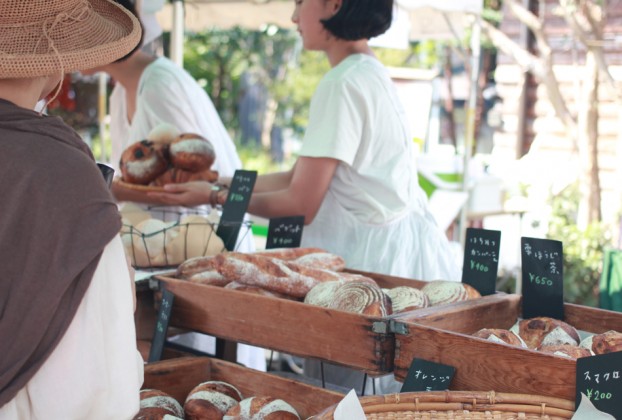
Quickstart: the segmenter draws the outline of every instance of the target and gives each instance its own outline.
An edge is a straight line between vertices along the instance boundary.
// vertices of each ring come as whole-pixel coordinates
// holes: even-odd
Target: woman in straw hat
[[[37,102],[55,90],[65,73],[97,66],[115,60],[131,51],[139,42],[141,32],[138,20],[124,9],[107,0],[1,0],[0,5],[0,198],[0,291],[0,419],[130,419],[139,409],[138,391],[142,382],[142,365],[136,349],[131,278],[118,234],[121,224],[117,208],[89,149],[77,134],[59,119],[42,115],[32,110]]]

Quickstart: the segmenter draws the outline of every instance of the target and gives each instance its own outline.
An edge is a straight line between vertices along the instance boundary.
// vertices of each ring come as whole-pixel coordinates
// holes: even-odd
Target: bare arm
[[[259,193],[282,190],[287,188],[291,181],[296,165],[288,171],[284,172],[279,172],[268,174],[258,176],[252,193]],[[232,178],[230,177],[220,177],[219,183],[230,187]]]
[[[331,182],[338,164],[338,160],[327,158],[318,158],[300,157],[291,172],[291,180],[285,188],[269,192],[262,192],[255,189],[249,205],[249,213],[268,218],[298,215],[304,215],[306,224],[311,223],[318,211]]]

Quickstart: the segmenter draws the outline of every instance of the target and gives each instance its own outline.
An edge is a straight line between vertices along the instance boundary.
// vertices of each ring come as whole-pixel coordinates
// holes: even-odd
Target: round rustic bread
[[[261,397],[254,396],[243,400],[237,405],[228,410],[222,420],[300,420],[298,413],[292,406],[283,400],[265,396]]]
[[[604,333],[591,335],[585,338],[579,345],[590,350],[597,355],[613,352],[622,351],[622,333],[612,330],[611,330]]]
[[[533,318],[521,320],[512,327],[511,331],[521,337],[530,349],[537,349],[542,346],[567,344],[574,345],[578,345],[580,340],[578,333],[574,327],[560,320],[547,317],[537,317]]]
[[[226,412],[231,408],[238,405],[243,397],[239,390],[229,383],[218,381],[208,381],[200,384],[191,390],[187,397],[184,406],[185,416],[185,420],[221,419]]]
[[[390,289],[382,289],[389,297],[392,303],[392,313],[398,313],[422,308],[429,307],[429,299],[426,293],[419,289],[407,286],[401,286]]]
[[[477,298],[481,296],[477,290],[471,286],[465,283],[439,280],[428,282],[421,290],[429,297],[430,306],[434,306],[457,302]]]
[[[383,317],[392,314],[391,300],[387,295],[383,293],[380,287],[366,282],[354,281],[346,281],[335,290],[331,301],[328,308],[367,315]]]
[[[336,290],[345,282],[341,281],[326,281],[328,282],[323,282],[316,285],[307,293],[304,299],[304,303],[324,307],[326,308],[330,306],[331,303]]]
[[[173,416],[180,418],[184,418],[184,411],[179,402],[168,394],[162,391],[153,389],[145,389],[140,391],[140,408],[137,414],[135,415],[134,420],[162,420],[166,415]]]
[[[169,164],[165,156],[165,146],[153,142],[148,140],[143,140],[134,143],[127,147],[122,153],[119,164],[123,180],[131,184],[147,185],[161,174],[167,170]]]
[[[214,148],[210,141],[199,135],[194,133],[184,133],[177,137],[169,146],[169,152],[171,163],[177,168],[183,169],[188,171],[195,172],[206,170],[210,168],[215,159],[215,153]]]
[[[508,330],[504,329],[487,329],[485,328],[480,330],[473,334],[473,336],[494,342],[508,344],[519,347],[527,348],[526,343],[518,336],[514,333]]]
[[[568,358],[573,359],[584,357],[588,357],[593,355],[591,351],[585,348],[583,348],[577,345],[565,344],[560,345],[549,345],[541,346],[538,350],[545,353],[548,353]]]

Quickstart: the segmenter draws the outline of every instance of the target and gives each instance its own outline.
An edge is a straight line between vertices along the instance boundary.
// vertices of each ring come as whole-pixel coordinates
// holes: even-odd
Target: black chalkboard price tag
[[[400,392],[438,391],[447,390],[453,378],[455,371],[454,367],[420,359],[415,358],[412,362],[405,380]]]
[[[495,294],[498,269],[501,231],[499,231],[471,228],[467,228],[466,233],[463,270],[462,273],[462,282],[470,285],[479,291],[482,296]]]
[[[273,218],[269,220],[269,224],[266,245],[266,249],[281,248],[295,248],[300,246],[304,225],[304,216],[290,216],[292,217]]]
[[[224,205],[219,225],[216,233],[222,239],[227,250],[234,251],[237,240],[250,200],[257,176],[257,171],[236,170],[234,174],[226,201]]]
[[[622,419],[622,351],[582,358],[577,359],[576,368],[576,400],[577,408],[581,401],[581,393],[585,394],[596,408],[601,411],[612,415],[617,419]]]
[[[522,270],[523,318],[542,317],[550,317],[562,320],[564,316],[563,303],[563,244],[559,241],[524,237],[521,240],[521,258]]]
[[[162,297],[156,321],[156,325],[153,337],[148,360],[149,363],[159,361],[163,351],[167,336],[167,331],[172,308],[174,300],[175,294],[165,289],[162,292]]]

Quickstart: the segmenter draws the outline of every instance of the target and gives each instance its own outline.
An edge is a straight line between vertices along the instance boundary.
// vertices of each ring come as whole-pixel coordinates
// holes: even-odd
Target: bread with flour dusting
[[[267,290],[260,287],[247,285],[239,282],[233,281],[224,286],[225,289],[233,290],[237,290],[243,292],[264,296],[284,299],[297,300],[290,296],[283,294]]]
[[[239,390],[229,383],[218,381],[208,381],[200,384],[191,390],[187,397],[184,406],[185,416],[185,420],[219,419],[223,417],[229,409],[239,404],[243,397]]]
[[[571,359],[577,359],[583,357],[588,357],[594,354],[589,350],[576,345],[566,344],[560,345],[552,345],[540,346],[539,351]]]
[[[390,289],[383,289],[384,293],[390,297],[392,304],[392,313],[398,313],[428,307],[429,305],[429,297],[421,290],[413,287],[405,286],[400,286]]]
[[[280,399],[267,396],[255,396],[243,400],[237,405],[231,408],[222,419],[225,420],[300,420],[300,417],[295,409],[288,403]]]
[[[512,332],[508,330],[504,329],[489,329],[485,328],[480,330],[473,334],[473,336],[497,343],[502,343],[524,348],[528,348],[526,344],[519,336]]]
[[[285,261],[253,254],[247,254],[231,252],[226,254],[219,272],[225,277],[237,282],[259,287],[276,292],[299,298],[303,298],[314,286],[321,282],[341,280],[339,273],[328,270],[314,268],[298,264],[291,261]]]
[[[336,288],[327,308],[373,316],[384,317],[392,314],[392,308],[391,299],[384,293],[380,287],[365,282],[349,281],[341,284]]]
[[[184,418],[184,410],[177,400],[168,394],[162,391],[153,389],[145,389],[140,391],[140,408],[138,412],[134,417],[133,420],[158,420],[163,419],[166,415],[180,418]]]
[[[574,345],[579,345],[580,339],[579,335],[575,328],[563,321],[547,317],[537,317],[518,321],[510,330],[521,337],[530,349],[537,349],[543,346],[567,344]]]
[[[434,306],[457,302],[477,298],[481,296],[477,290],[471,286],[465,283],[439,280],[428,282],[421,290],[429,297],[430,306]]]

